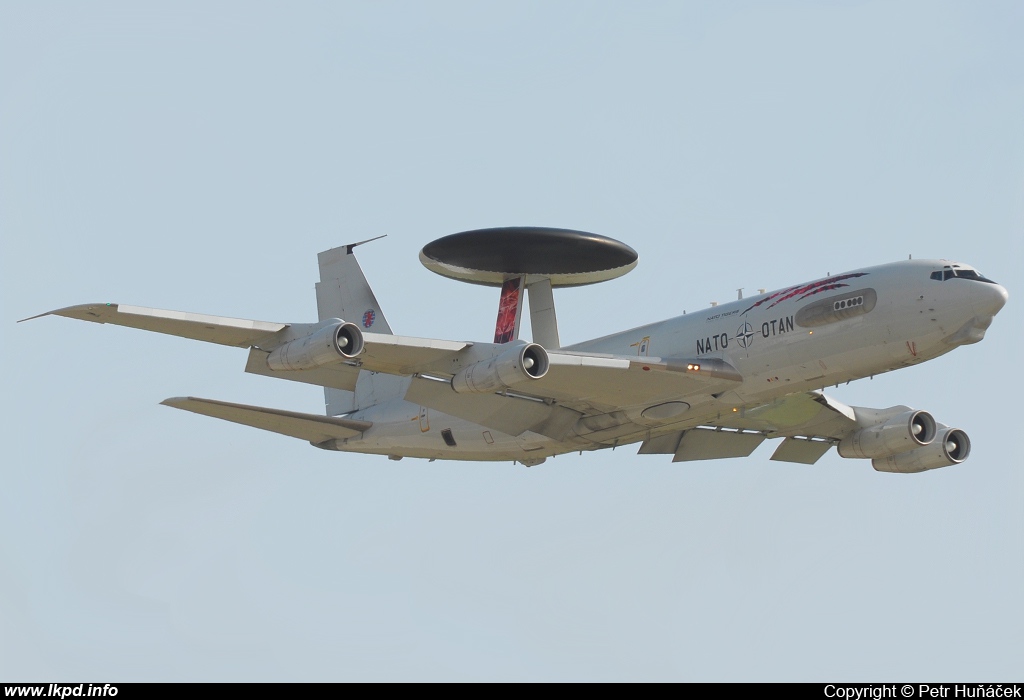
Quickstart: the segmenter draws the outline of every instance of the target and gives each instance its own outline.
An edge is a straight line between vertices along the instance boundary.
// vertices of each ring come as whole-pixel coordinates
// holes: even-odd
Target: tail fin
[[[321,252],[318,256],[320,282],[315,285],[319,320],[338,318],[355,323],[368,332],[393,335],[391,328],[353,253],[354,247],[378,239],[374,238]],[[326,414],[332,416],[347,413],[403,396],[408,388],[409,378],[361,371],[354,392],[325,387]]]
[[[316,291],[319,320],[339,318],[359,324],[375,333],[393,334],[365,277],[353,253],[355,247],[384,237],[375,238],[335,248],[319,253],[318,258],[321,281],[316,284]]]

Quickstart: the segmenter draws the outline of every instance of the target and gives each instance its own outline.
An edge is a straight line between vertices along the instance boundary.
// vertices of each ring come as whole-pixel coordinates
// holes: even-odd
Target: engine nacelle
[[[354,323],[348,323],[333,318],[333,322],[308,336],[291,341],[273,350],[267,357],[267,365],[274,371],[303,370],[310,369],[357,356],[363,350],[364,342],[361,330]]]
[[[964,431],[957,429],[940,426],[939,437],[929,444],[906,452],[872,460],[872,465],[876,471],[900,473],[916,473],[961,463],[969,456],[971,448],[970,440]]]
[[[840,442],[838,446],[838,453],[845,458],[883,458],[910,451],[932,442],[936,434],[936,422],[928,412],[910,410],[894,416],[879,424],[858,430]]]
[[[549,366],[549,358],[543,347],[537,344],[531,343],[513,347],[491,359],[474,364],[462,370],[451,379],[451,386],[457,393],[495,393],[542,377],[547,373]]]

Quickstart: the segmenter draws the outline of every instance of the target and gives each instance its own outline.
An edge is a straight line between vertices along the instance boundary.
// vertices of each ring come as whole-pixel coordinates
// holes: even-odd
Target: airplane
[[[765,439],[782,439],[770,460],[812,465],[834,446],[843,458],[868,459],[879,472],[917,473],[964,462],[972,447],[965,431],[939,423],[929,412],[902,405],[882,409],[848,406],[823,393],[823,388],[922,363],[980,340],[1008,298],[1007,290],[967,264],[942,260],[907,260],[836,274],[571,345],[560,345],[552,289],[604,282],[634,269],[639,255],[621,241],[587,232],[539,227],[508,227],[461,232],[426,244],[418,257],[427,268],[452,279],[501,289],[493,342],[395,336],[352,251],[364,241],[320,252],[316,323],[275,323],[106,303],[71,306],[42,314],[125,326],[248,349],[245,372],[324,386],[326,411],[319,415],[192,397],[166,398],[164,405],[302,439],[321,449],[433,460],[509,461],[532,467],[554,456],[639,443],[639,455],[668,455],[676,462],[749,456]],[[525,296],[529,298],[532,342],[519,338]]]

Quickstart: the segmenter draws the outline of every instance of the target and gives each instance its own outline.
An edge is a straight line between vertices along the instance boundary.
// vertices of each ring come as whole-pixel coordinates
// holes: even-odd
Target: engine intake
[[[899,473],[916,473],[961,463],[968,458],[971,448],[971,443],[966,433],[962,430],[940,426],[940,437],[930,444],[902,453],[872,460],[872,465],[876,471]]]
[[[537,344],[532,343],[516,346],[490,359],[469,366],[457,373],[451,380],[451,386],[457,393],[495,393],[542,377],[547,373],[549,366],[549,358],[543,347]]]
[[[908,410],[876,425],[860,429],[841,441],[838,446],[838,453],[845,458],[884,458],[909,451],[930,443],[934,440],[937,428],[934,418],[928,412]]]
[[[362,332],[356,325],[335,318],[332,323],[305,337],[291,341],[273,350],[267,357],[267,366],[276,371],[304,370],[318,367],[345,359],[353,358],[362,352],[364,345]]]

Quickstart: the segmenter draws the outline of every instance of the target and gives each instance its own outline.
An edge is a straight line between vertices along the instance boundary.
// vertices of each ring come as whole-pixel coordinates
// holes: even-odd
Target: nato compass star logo
[[[741,347],[746,348],[752,343],[754,336],[753,328],[749,322],[745,322],[737,331],[736,338]]]

